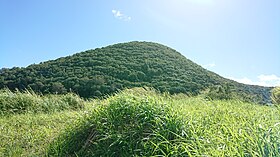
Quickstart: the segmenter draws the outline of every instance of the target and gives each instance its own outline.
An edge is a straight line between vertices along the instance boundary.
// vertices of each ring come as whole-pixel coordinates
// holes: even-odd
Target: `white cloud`
[[[121,20],[127,21],[131,20],[131,17],[126,15],[122,13],[120,12],[122,11],[116,10],[113,9],[112,12],[115,17]]]
[[[258,78],[259,80],[264,81],[280,81],[280,77],[278,77],[275,75],[259,75]]]
[[[212,68],[216,66],[217,65],[213,62],[214,63],[210,63],[203,66],[205,68]]]
[[[241,83],[253,85],[267,86],[271,87],[272,86],[280,86],[280,77],[277,76],[273,74],[271,75],[262,75],[264,74],[257,76],[257,81],[253,81],[250,79],[246,77],[241,78],[237,78],[229,77],[229,79],[231,79]]]

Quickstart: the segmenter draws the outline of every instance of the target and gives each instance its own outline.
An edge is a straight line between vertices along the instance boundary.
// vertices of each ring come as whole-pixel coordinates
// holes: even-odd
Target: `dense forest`
[[[267,103],[271,101],[269,97],[271,88],[241,84],[231,80],[222,77],[201,67],[185,57],[175,50],[160,44],[149,42],[127,42],[87,51],[45,62],[38,64],[33,64],[27,67],[22,68],[16,67],[9,69],[4,67],[0,71],[0,88],[8,88],[12,90],[18,89],[22,90],[30,88],[36,92],[43,93],[55,93],[60,94],[70,92],[74,92],[85,98],[99,97],[109,95],[119,90],[126,88],[139,87],[143,86],[152,87],[162,92],[169,92],[170,94],[179,93],[183,93],[191,95],[197,95],[206,91],[210,97],[217,98],[229,98],[232,96],[242,98],[240,99],[261,103]]]

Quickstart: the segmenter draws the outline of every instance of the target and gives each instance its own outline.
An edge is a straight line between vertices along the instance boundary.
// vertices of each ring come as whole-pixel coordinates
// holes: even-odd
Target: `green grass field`
[[[220,101],[222,100],[206,100],[202,96],[194,97],[188,97],[184,95],[179,95],[159,94],[154,91],[140,88],[130,90],[126,90],[108,98],[103,100],[99,100],[83,101],[83,107],[78,108],[66,107],[60,110],[50,109],[47,112],[43,111],[37,112],[33,109],[27,112],[4,112],[0,117],[0,156],[220,156],[280,156],[280,109],[274,106],[262,106],[255,104],[246,103],[236,100]],[[7,98],[0,95],[1,99]],[[9,107],[6,106],[6,110],[9,111]]]

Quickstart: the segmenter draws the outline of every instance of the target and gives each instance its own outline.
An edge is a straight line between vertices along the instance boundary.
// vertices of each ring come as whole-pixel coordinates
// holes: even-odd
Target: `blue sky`
[[[229,78],[245,83],[269,86],[280,85],[280,0],[140,0],[54,0],[0,0],[0,68],[6,67],[10,68],[16,66],[20,67],[69,55],[86,50],[122,42],[135,41],[154,41],[172,47],[188,58],[210,70]]]

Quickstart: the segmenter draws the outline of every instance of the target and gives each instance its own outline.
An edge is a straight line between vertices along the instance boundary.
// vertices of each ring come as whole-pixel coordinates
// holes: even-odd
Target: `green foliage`
[[[272,102],[275,104],[280,104],[280,87],[274,87],[276,88],[272,89],[271,96]]]
[[[65,110],[60,112],[15,114],[10,116],[0,116],[0,156],[64,156],[65,154],[75,156],[79,155],[120,156],[213,156],[264,156],[269,157],[280,156],[280,122],[280,109],[274,106],[262,106],[254,104],[242,102],[238,100],[206,100],[201,97],[191,97],[181,94],[170,95],[165,93],[159,94],[149,89],[144,89],[138,88],[136,89],[127,90],[103,100],[97,100],[93,99],[85,104],[85,107],[80,110]]]
[[[125,91],[115,96],[108,98],[105,102],[107,103],[99,106],[93,112],[73,126],[68,129],[49,146],[48,156],[272,156],[280,156],[280,140],[279,109],[235,101],[206,101],[200,98],[191,98],[181,95],[171,96],[167,94],[163,95],[159,95],[153,92],[138,89]]]
[[[36,94],[31,90],[26,90],[22,92],[19,91],[13,92],[7,89],[0,91],[0,115],[18,114],[21,113],[46,113],[65,110],[75,110],[83,108],[84,104],[84,101],[78,96],[72,93],[70,93],[62,95],[45,95],[43,96]]]
[[[61,131],[73,124],[77,119],[83,115],[82,110],[75,111],[71,110],[65,110],[62,112],[54,112],[50,114],[36,114],[32,113],[22,114],[17,114],[9,116],[0,116],[0,157],[29,157],[33,156],[36,157],[40,156],[44,156],[47,148],[49,144],[53,140],[58,137]]]
[[[44,93],[55,93],[62,94],[70,91],[76,93],[85,98],[102,97],[115,92],[124,88],[140,87],[147,86],[152,87],[163,92],[169,92],[170,94],[181,93],[192,95],[196,95],[205,90],[213,86],[223,86],[228,83],[235,89],[233,90],[238,96],[254,102],[265,103],[269,102],[270,96],[269,94],[270,88],[240,84],[236,82],[223,78],[216,74],[205,69],[186,58],[176,51],[168,47],[156,43],[146,42],[130,42],[128,43],[123,43],[78,53],[72,56],[65,57],[45,62],[38,64],[34,64],[24,68],[0,69],[0,88],[7,87],[12,90],[18,89],[23,91],[27,88],[32,88],[35,92]]]
[[[222,85],[214,86],[210,87],[208,92],[206,93],[206,97],[211,99],[214,100],[216,99],[221,100],[228,100],[233,98],[232,90],[230,86],[228,84],[225,86],[220,86]]]
[[[158,96],[152,97],[145,94],[147,96],[139,96],[138,91],[133,93],[133,95],[130,90],[110,98],[109,97],[107,105],[103,105],[96,109],[95,112],[73,128],[70,129],[51,145],[50,150],[48,155],[53,156],[71,156],[75,155],[82,156],[140,156],[165,155],[169,155],[171,151],[174,156],[179,155],[188,154],[183,152],[182,148],[179,147],[181,140],[177,138],[183,129],[183,122],[175,115],[171,113],[171,106],[169,106],[162,101],[157,100]],[[155,93],[151,93],[150,94],[155,95]]]

